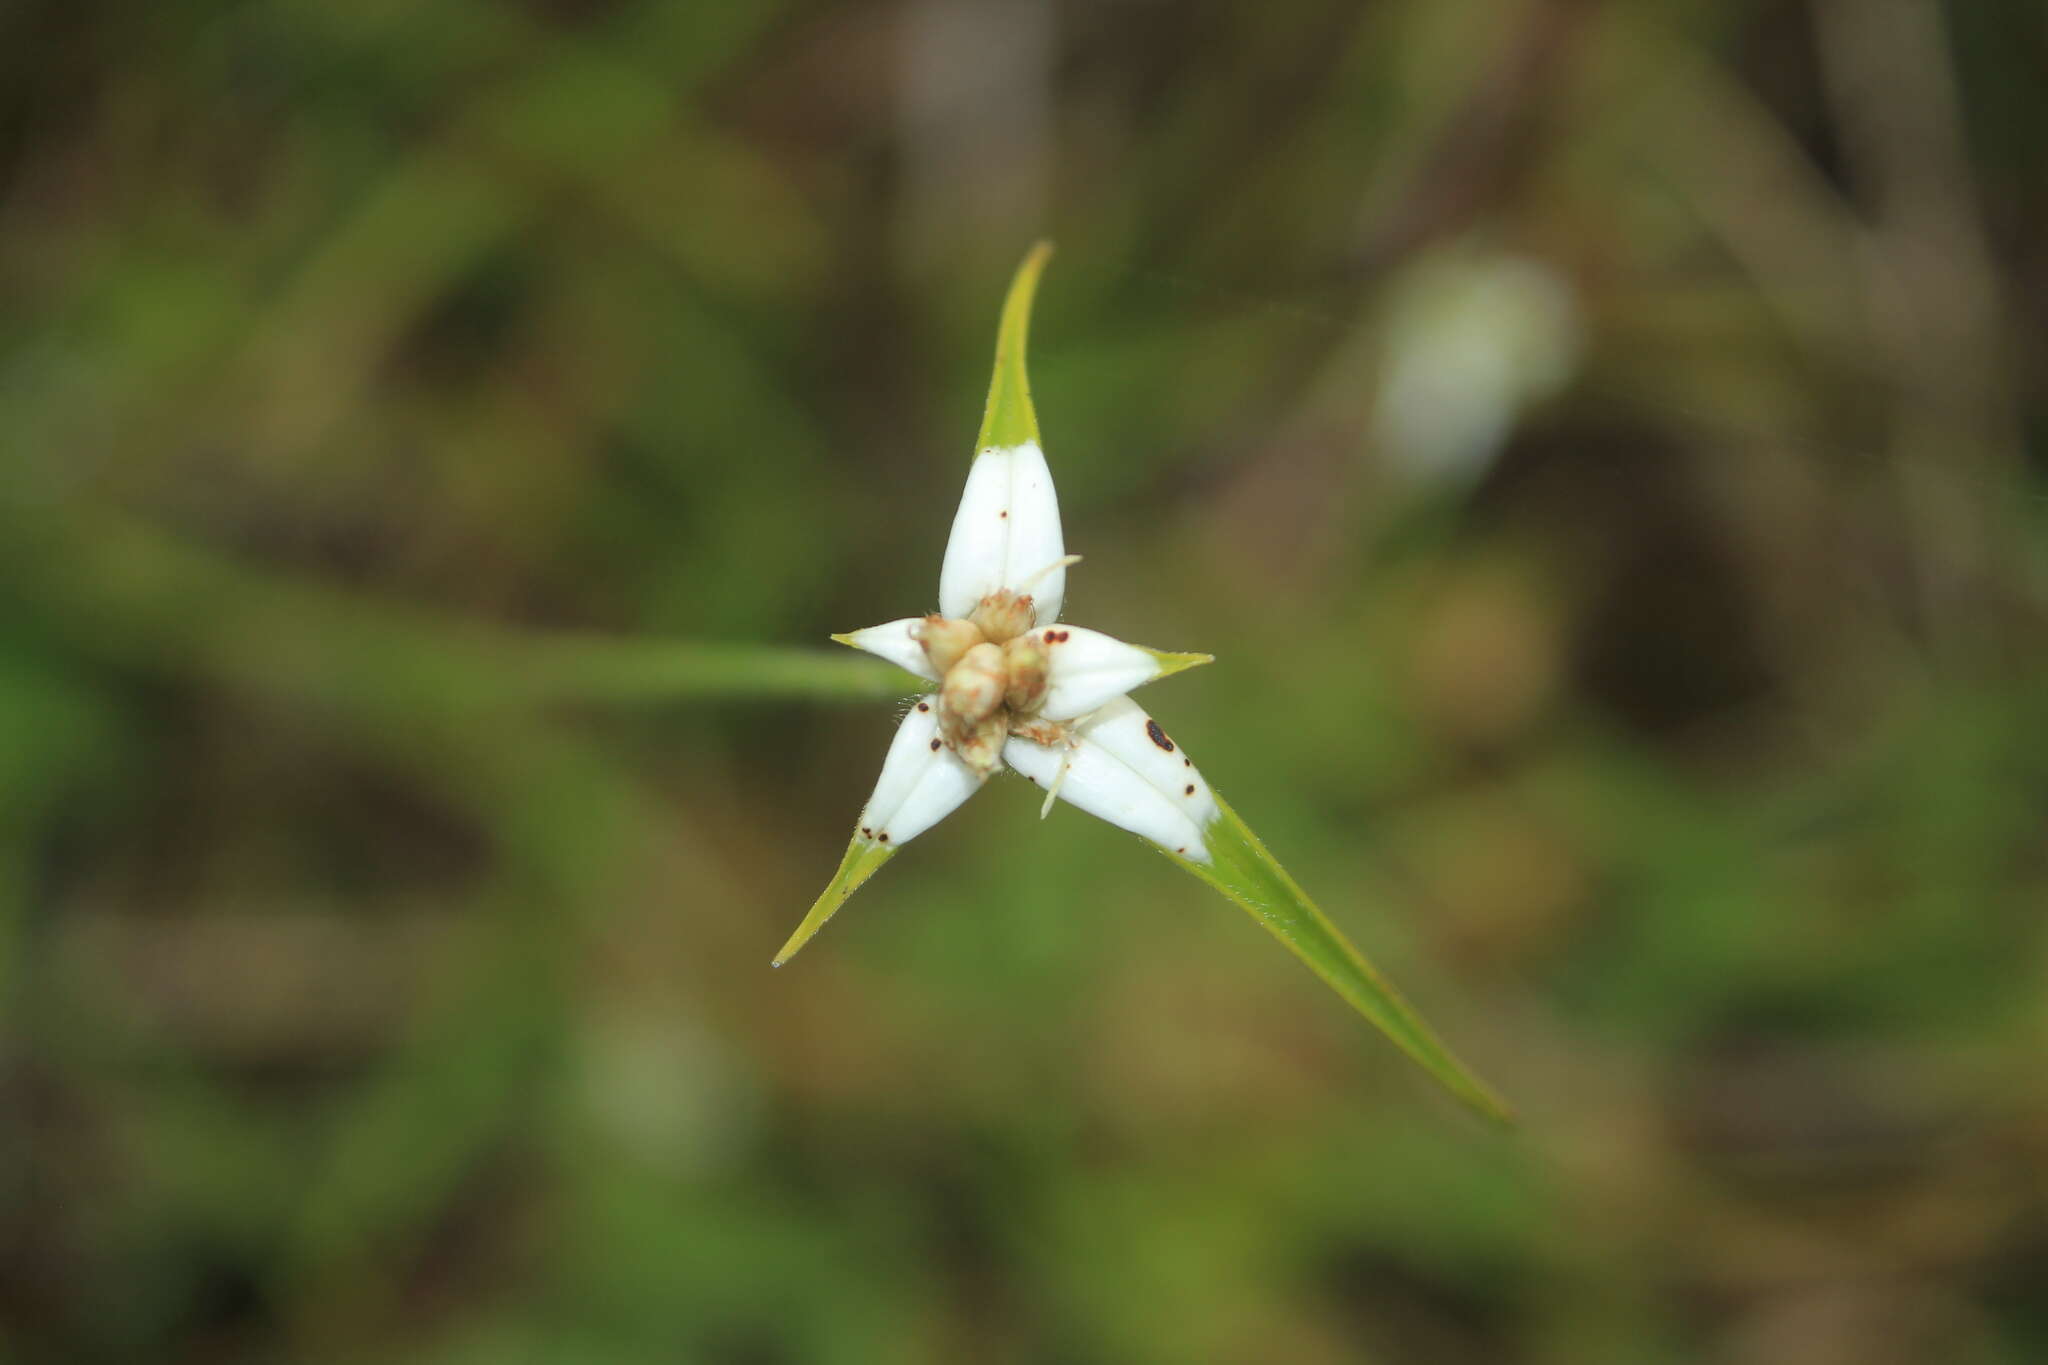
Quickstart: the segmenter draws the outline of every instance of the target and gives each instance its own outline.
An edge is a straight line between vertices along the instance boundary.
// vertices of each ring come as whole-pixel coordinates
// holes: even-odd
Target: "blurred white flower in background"
[[[1583,339],[1577,298],[1569,282],[1552,266],[1520,256],[1459,254],[1425,257],[1394,290],[1384,330],[1385,353],[1372,422],[1372,445],[1408,477],[1431,483],[1470,483],[1484,474],[1505,445],[1528,406],[1560,392],[1578,371]]]

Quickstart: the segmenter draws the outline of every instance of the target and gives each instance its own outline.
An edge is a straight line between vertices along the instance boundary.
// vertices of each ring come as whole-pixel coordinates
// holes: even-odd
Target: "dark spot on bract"
[[[1172,752],[1175,746],[1155,719],[1148,719],[1146,725],[1148,735],[1153,743],[1165,751]]]
[[[1184,794],[1190,796],[1194,794],[1195,790],[1194,784],[1190,783],[1185,788]]]
[[[870,827],[861,827],[861,834],[865,837],[872,837],[872,832]]]
[[[999,512],[999,517],[1007,519],[1008,515],[1007,508]]]
[[[939,750],[941,746],[941,739],[935,738],[930,741],[930,748],[933,752]]]
[[[1184,845],[1175,850],[1176,854],[1184,855],[1186,850]]]
[[[886,830],[876,836],[878,842],[885,843],[889,841],[890,835]]]
[[[929,712],[929,704],[921,701],[917,705],[916,709],[920,712]]]
[[[1184,755],[1183,763],[1184,761],[1184,767],[1191,767],[1191,760]]]

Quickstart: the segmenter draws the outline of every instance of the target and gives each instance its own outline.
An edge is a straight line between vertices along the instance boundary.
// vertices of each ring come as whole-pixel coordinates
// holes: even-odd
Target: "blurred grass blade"
[[[1240,905],[1407,1054],[1461,1100],[1496,1123],[1513,1123],[1513,1110],[1457,1059],[1406,1001],[1324,915],[1221,796],[1215,796],[1221,815],[1207,827],[1205,843],[1213,861],[1204,865],[1167,853],[1168,857]]]
[[[882,661],[799,647],[630,638],[546,636],[508,639],[508,660],[516,656],[516,688],[539,699],[629,703],[722,698],[754,700],[777,698],[829,701],[891,700],[917,690],[923,684],[914,675]]]
[[[984,419],[974,451],[1039,442],[1040,438],[1026,372],[1026,350],[1030,318],[1040,275],[1053,250],[1051,242],[1041,240],[1031,248],[1015,275],[1007,295],[1000,320],[995,361]]]
[[[859,887],[895,853],[895,846],[873,842],[856,833],[831,881],[796,929],[775,956],[772,965],[778,968],[795,955],[824,925]]]
[[[417,603],[347,588],[235,557],[124,514],[73,514],[59,522],[33,518],[0,505],[0,579],[40,604],[55,623],[125,652],[136,662],[224,677],[359,708],[369,696],[388,696],[399,713],[416,702],[665,704],[680,701],[798,699],[830,703],[896,699],[920,689],[920,679],[882,660],[824,648],[525,630],[421,607]]]

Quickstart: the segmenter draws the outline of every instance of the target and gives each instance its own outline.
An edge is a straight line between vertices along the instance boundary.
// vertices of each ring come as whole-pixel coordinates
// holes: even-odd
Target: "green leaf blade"
[[[1169,852],[1165,855],[1242,907],[1399,1048],[1463,1102],[1496,1124],[1511,1125],[1515,1121],[1512,1108],[1451,1052],[1400,993],[1326,917],[1223,798],[1213,793],[1221,815],[1204,831],[1211,862],[1197,863]]]
[[[852,839],[833,878],[795,930],[777,953],[771,965],[779,968],[792,958],[837,912],[850,896],[897,852],[894,846],[873,842],[857,832]]]
[[[1041,240],[1033,246],[1018,269],[1008,291],[999,324],[996,354],[984,419],[975,448],[976,452],[1039,442],[1039,434],[1026,371],[1026,352],[1030,319],[1039,278],[1052,252],[1052,243]]]

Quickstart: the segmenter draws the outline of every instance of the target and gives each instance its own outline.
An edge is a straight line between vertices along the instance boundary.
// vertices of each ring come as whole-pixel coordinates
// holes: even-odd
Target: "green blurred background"
[[[2048,1359],[2048,347],[2048,12],[2035,0],[1804,0],[709,4],[633,0],[8,3],[0,27],[0,1361],[2027,1362]],[[894,861],[789,969],[767,961],[833,869],[889,739],[897,683],[823,637],[930,607],[1010,270],[1037,235],[1058,240],[1033,334],[1035,391],[1068,527],[1076,620],[1219,661],[1145,697],[1296,875],[1526,1118],[1505,1138],[1460,1111],[1246,918],[1129,837],[1004,781]]]

